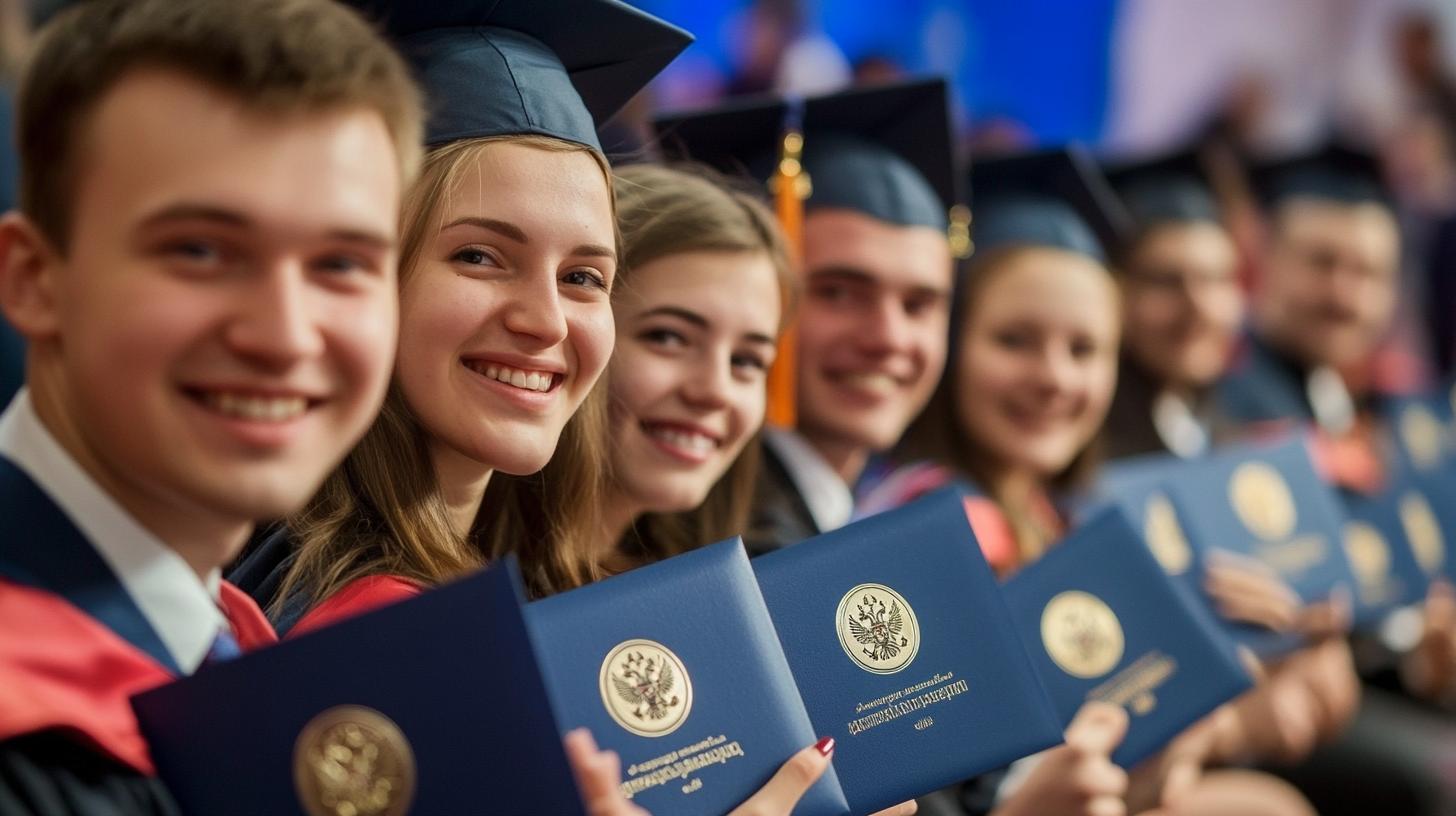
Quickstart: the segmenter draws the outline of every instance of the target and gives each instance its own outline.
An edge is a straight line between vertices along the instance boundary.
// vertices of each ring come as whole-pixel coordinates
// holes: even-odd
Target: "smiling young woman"
[[[594,546],[604,571],[614,572],[741,533],[746,523],[758,465],[756,440],[765,416],[767,372],[775,357],[778,335],[791,308],[796,281],[779,228],[767,208],[752,195],[732,188],[705,169],[638,165],[618,171],[617,200],[624,245],[624,269],[614,296],[618,341],[606,378],[610,400],[610,421],[600,447],[610,453],[611,477],[606,487],[605,518]]]

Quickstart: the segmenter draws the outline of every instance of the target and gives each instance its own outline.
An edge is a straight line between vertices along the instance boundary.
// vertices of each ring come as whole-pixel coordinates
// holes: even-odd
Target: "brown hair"
[[[463,536],[452,528],[428,450],[428,433],[410,410],[397,385],[392,385],[379,418],[306,508],[287,521],[298,544],[297,555],[279,591],[275,612],[302,591],[316,604],[354,580],[371,575],[395,575],[429,586],[472,571],[509,552],[517,553],[529,591],[537,597],[577,586],[590,580],[589,537],[598,527],[606,464],[604,451],[594,443],[604,437],[605,412],[596,388],[564,427],[554,456],[540,473],[525,476],[492,473],[474,528]],[[445,217],[442,205],[491,144],[507,141],[554,152],[587,152],[597,160],[611,190],[611,174],[603,156],[585,146],[545,136],[511,135],[461,140],[429,152],[420,177],[407,194],[401,216],[401,287],[418,265],[421,255]]]
[[[1020,504],[1016,498],[998,494],[990,454],[966,432],[960,421],[959,400],[963,397],[957,377],[964,326],[976,313],[989,284],[1016,265],[1016,261],[1041,247],[1030,245],[1009,245],[978,254],[969,262],[960,279],[950,322],[949,355],[945,371],[926,409],[912,423],[896,450],[896,457],[904,461],[929,460],[946,466],[968,478],[1001,508],[1014,534],[1021,559],[1025,562],[1039,557],[1051,542],[1032,508]],[[1091,476],[1100,459],[1098,437],[1094,438],[1064,470],[1051,479],[1049,486],[1056,490],[1071,489],[1081,485]]]
[[[669,166],[645,164],[620,168],[617,179],[617,203],[624,244],[624,269],[619,271],[621,286],[630,286],[630,270],[663,257],[697,251],[766,253],[778,276],[781,295],[780,331],[786,324],[797,298],[798,280],[785,240],[772,213],[755,193],[703,166]],[[644,560],[659,560],[742,532],[746,526],[759,466],[759,443],[756,433],[698,508],[680,513],[648,513],[635,522],[622,545]],[[612,444],[608,436],[602,436],[602,447]]]
[[[232,95],[249,108],[273,114],[295,115],[324,110],[364,108],[378,112],[391,132],[400,164],[403,189],[418,166],[423,136],[423,116],[419,94],[402,59],[356,12],[329,0],[92,0],[63,11],[41,32],[21,79],[17,105],[17,141],[21,160],[20,207],[62,252],[68,247],[73,188],[81,171],[84,134],[90,117],[109,90],[130,71],[143,67],[176,71]]]

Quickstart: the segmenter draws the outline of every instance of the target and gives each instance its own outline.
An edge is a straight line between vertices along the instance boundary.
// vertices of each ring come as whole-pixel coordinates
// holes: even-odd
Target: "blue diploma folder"
[[[1108,467],[1100,486],[1107,495],[1147,525],[1144,532],[1167,569],[1200,593],[1204,556],[1209,549],[1223,549],[1256,558],[1273,568],[1306,604],[1323,600],[1339,589],[1354,594],[1355,577],[1343,543],[1345,514],[1334,491],[1319,478],[1302,436],[1274,444],[1248,444],[1225,447],[1213,455],[1190,461],[1168,456],[1138,458]],[[1300,639],[1248,626],[1224,623],[1239,639],[1261,654],[1275,654],[1297,648]],[[1175,537],[1151,527],[1160,523],[1177,531],[1188,551],[1177,570],[1169,564],[1167,543]],[[1363,613],[1357,596],[1357,615]]]
[[[784,649],[816,730],[837,740],[834,763],[852,812],[869,813],[930,792],[1061,742],[1062,729],[968,522],[962,492],[943,490],[903,507],[756,558],[752,563]]]
[[[405,797],[413,814],[582,814],[583,810],[522,615],[520,581],[514,560],[504,561],[485,572],[411,599],[224,663],[206,666],[189,677],[132,698],[159,772],[185,813],[212,816],[305,814],[305,797],[330,812],[344,812],[328,802],[354,801],[357,810]]]
[[[559,719],[566,727],[589,726],[600,745],[620,753],[625,790],[635,802],[655,814],[724,814],[758,791],[793,753],[817,741],[740,540],[734,538],[528,605],[526,614],[542,654],[542,668]],[[795,813],[810,816],[847,813],[848,807],[832,767],[801,801]]]
[[[1113,761],[1127,768],[1155,753],[1190,725],[1250,687],[1251,681],[1237,657],[1234,643],[1197,599],[1168,576],[1120,509],[1108,508],[1074,531],[1047,554],[1012,577],[1002,589],[1044,683],[1064,721],[1069,723],[1081,705],[1095,699],[1123,706],[1130,714],[1127,737],[1113,754]]]

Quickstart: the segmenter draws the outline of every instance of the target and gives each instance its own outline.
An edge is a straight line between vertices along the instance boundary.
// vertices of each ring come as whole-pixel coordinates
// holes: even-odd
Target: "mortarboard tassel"
[[[802,264],[804,203],[811,191],[811,180],[802,168],[803,133],[797,126],[791,126],[783,136],[780,159],[769,187],[774,196],[776,213],[787,244],[791,262],[797,268]],[[766,423],[773,427],[792,429],[796,422],[796,390],[797,334],[796,321],[791,317],[780,337],[775,361],[768,374]]]

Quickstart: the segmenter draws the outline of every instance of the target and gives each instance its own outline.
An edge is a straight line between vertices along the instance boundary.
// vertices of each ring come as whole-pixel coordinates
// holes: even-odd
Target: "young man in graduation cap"
[[[1237,276],[1240,255],[1223,222],[1200,152],[1191,150],[1110,167],[1106,175],[1131,216],[1133,234],[1118,253],[1114,269],[1122,292],[1123,334],[1117,389],[1102,435],[1104,453],[1110,458],[1169,452],[1185,458],[1201,455],[1233,433],[1232,423],[1220,413],[1211,389],[1226,370],[1242,324],[1245,300]]]
[[[779,353],[789,374],[797,416],[792,430],[781,426],[765,433],[764,459],[752,524],[745,537],[751,550],[762,553],[847,524],[854,511],[853,489],[872,453],[891,447],[926,403],[944,367],[954,253],[948,230],[958,198],[945,83],[937,79],[806,99],[800,107],[778,100],[743,103],[703,113],[661,119],[656,123],[666,152],[732,170],[746,169],[762,180],[773,176],[780,202],[788,192],[802,199],[802,262],[804,289],[796,318],[796,339]],[[793,134],[780,151],[787,121]]]
[[[26,383],[0,421],[0,813],[174,813],[128,705],[130,695],[274,638],[256,605],[218,578],[258,520],[298,507],[362,433],[381,402],[392,361],[396,324],[395,235],[400,194],[418,162],[422,112],[406,67],[360,17],[327,0],[93,0],[57,16],[37,42],[19,93],[20,207],[0,220],[0,309],[26,340]]]

